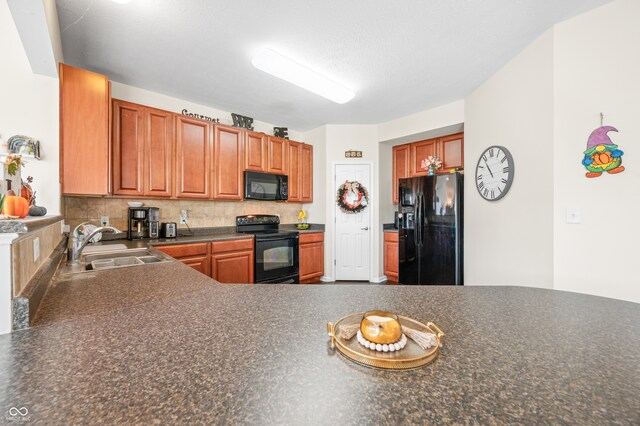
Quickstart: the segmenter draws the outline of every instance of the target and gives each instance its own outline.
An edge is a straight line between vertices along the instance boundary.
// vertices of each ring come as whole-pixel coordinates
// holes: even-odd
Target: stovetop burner
[[[254,234],[258,238],[270,236],[289,236],[293,237],[298,235],[298,231],[283,231],[279,230],[279,226],[280,220],[278,215],[245,215],[245,216],[236,216],[236,231],[239,233],[245,233]]]

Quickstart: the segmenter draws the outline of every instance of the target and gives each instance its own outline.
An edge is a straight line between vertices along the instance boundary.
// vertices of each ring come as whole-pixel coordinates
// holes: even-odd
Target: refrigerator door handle
[[[423,229],[422,226],[422,202],[423,194],[418,194],[416,202],[416,231],[417,241],[416,246],[421,248],[422,234]]]
[[[421,224],[421,232],[420,237],[421,235],[420,246],[424,248],[424,229],[426,225],[426,217],[425,212],[426,208],[426,204],[424,196],[422,196],[421,199],[421,209],[420,207],[421,216],[420,220]]]

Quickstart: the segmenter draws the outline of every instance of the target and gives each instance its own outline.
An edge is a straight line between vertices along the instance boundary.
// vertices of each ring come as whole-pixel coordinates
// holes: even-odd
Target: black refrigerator
[[[399,228],[399,283],[410,285],[463,285],[463,176],[460,172],[431,176],[403,179],[399,180],[399,211],[402,215]]]

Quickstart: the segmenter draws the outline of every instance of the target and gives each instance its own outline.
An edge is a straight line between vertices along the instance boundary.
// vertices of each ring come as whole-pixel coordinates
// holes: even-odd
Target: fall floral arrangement
[[[433,173],[437,170],[442,167],[442,163],[438,158],[437,156],[429,156],[425,159],[421,161],[421,167],[423,170],[427,170],[431,173]]]
[[[15,176],[18,170],[23,164],[23,162],[20,154],[9,153],[6,157],[4,163],[6,165],[8,174],[12,176]]]

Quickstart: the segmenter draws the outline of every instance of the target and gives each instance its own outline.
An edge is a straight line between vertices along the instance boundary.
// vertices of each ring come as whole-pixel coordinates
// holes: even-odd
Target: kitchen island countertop
[[[298,424],[499,423],[637,424],[640,417],[640,336],[640,304],[551,290],[514,287],[433,287],[345,285],[222,285],[176,261],[167,263],[54,278],[34,328],[0,336],[0,418],[7,417],[10,407],[27,407],[30,421],[36,424],[109,423],[211,423]],[[355,365],[330,349],[325,325],[349,313],[373,309],[391,310],[425,322],[434,321],[446,334],[440,357],[429,366],[409,371],[381,371]]]

